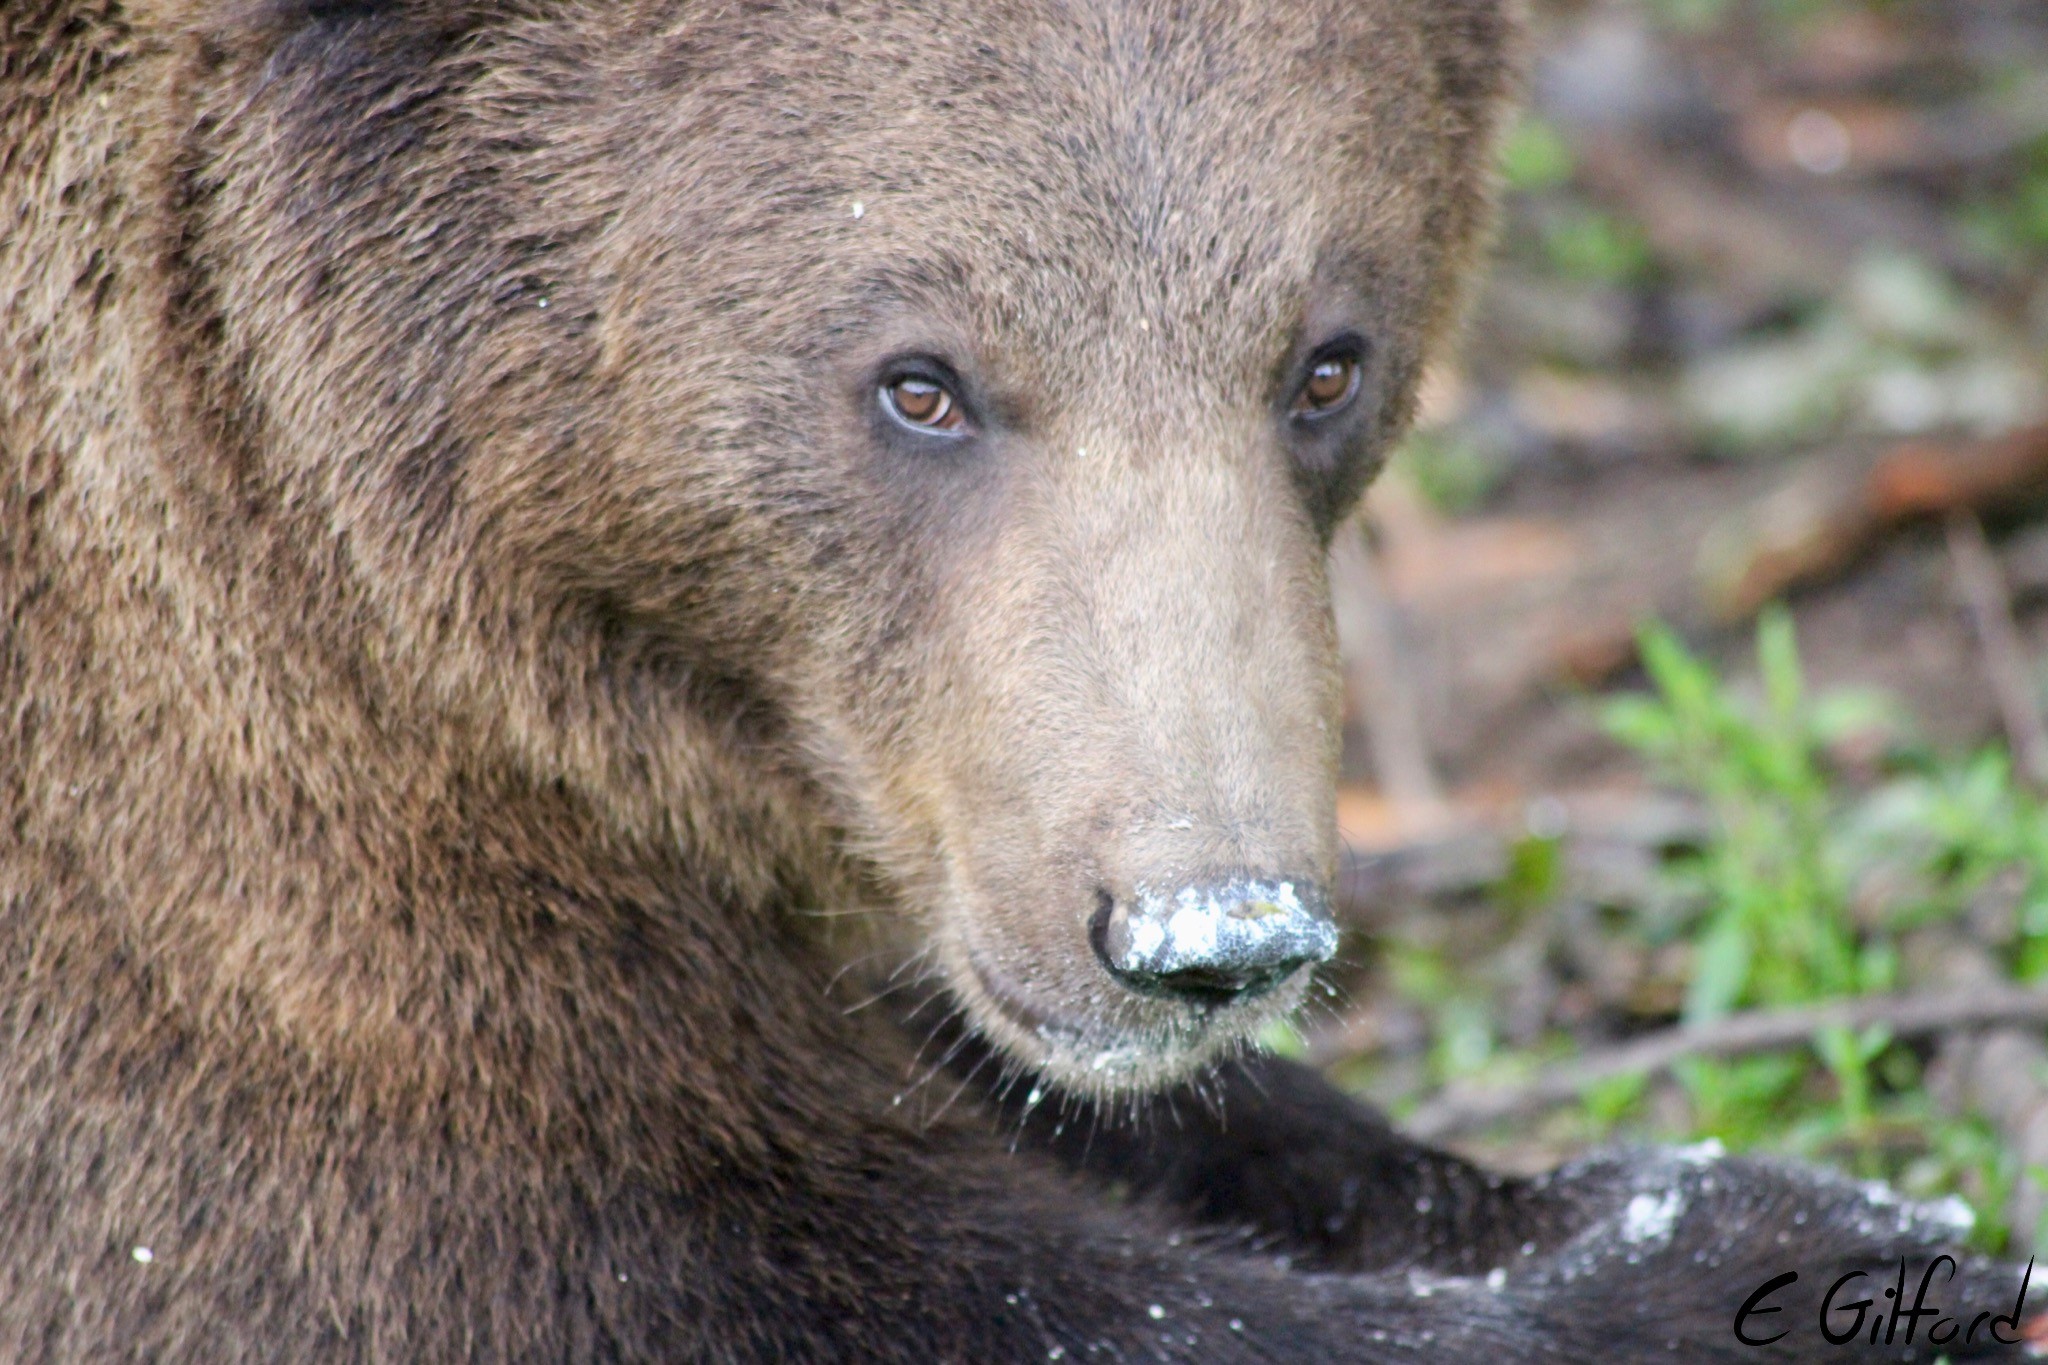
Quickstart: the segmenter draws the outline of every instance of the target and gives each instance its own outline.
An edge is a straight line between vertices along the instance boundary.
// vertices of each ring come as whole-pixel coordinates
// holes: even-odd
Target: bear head
[[[1084,1092],[1157,1084],[1238,1043],[1294,1001],[1329,950],[1339,698],[1325,564],[1331,538],[1410,416],[1417,378],[1481,232],[1511,25],[1501,0],[1076,3],[647,4],[518,6],[515,17],[452,4],[271,5],[204,11],[191,33],[205,60],[246,64],[240,105],[201,112],[223,178],[183,166],[222,257],[188,264],[238,304],[220,350],[263,414],[276,497],[299,511],[369,644],[361,665],[386,703],[589,803],[620,839],[680,843],[732,905],[768,914],[870,904],[1007,1056]]]

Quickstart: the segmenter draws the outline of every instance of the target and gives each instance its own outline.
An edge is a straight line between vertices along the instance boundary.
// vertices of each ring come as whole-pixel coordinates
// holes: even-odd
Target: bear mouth
[[[1182,1078],[1223,1052],[1243,1045],[1267,1019],[1286,1012],[1299,992],[1288,988],[1227,1003],[1172,1002],[1133,994],[1128,1003],[1141,1017],[1124,1022],[1097,1017],[1078,1018],[1051,1008],[969,947],[964,953],[968,989],[955,989],[970,1023],[1004,1051],[1043,1072],[1052,1081],[1071,1090],[1100,1093],[1156,1088]]]
[[[970,949],[966,956],[975,981],[985,999],[1016,1027],[1044,1036],[1081,1033],[1080,1028],[1043,1008],[1022,988],[1011,982],[1007,976],[987,964],[978,952]]]

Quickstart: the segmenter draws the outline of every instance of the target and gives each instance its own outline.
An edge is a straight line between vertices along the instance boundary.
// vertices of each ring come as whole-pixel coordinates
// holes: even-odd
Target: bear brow
[[[857,278],[823,311],[822,339],[829,343],[842,340],[873,325],[878,318],[906,315],[944,318],[978,314],[981,301],[964,262],[943,254],[926,258],[901,258]]]
[[[854,301],[870,307],[896,305],[924,306],[957,302],[971,291],[969,269],[962,260],[946,252],[927,257],[911,257],[899,259],[862,277],[850,292]]]

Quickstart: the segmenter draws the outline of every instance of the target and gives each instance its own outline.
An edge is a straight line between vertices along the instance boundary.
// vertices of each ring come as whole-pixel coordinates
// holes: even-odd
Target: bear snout
[[[1200,1005],[1219,1005],[1264,994],[1302,970],[1330,959],[1338,938],[1325,892],[1311,883],[1287,879],[1235,876],[1172,887],[1140,886],[1132,896],[1114,897],[1105,892],[1089,935],[1099,961],[1120,984],[1140,994],[1172,997]]]

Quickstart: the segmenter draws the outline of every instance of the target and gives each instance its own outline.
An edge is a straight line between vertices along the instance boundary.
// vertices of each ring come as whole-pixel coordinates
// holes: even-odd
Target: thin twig
[[[1939,1110],[1953,1116],[1975,1114],[1990,1124],[2019,1171],[2048,1166],[2048,1045],[2040,1030],[2009,1027],[1970,1033],[1957,1032],[1943,1038],[1927,1070],[1927,1092]],[[1994,988],[2003,978],[2002,969],[1989,948],[1971,938],[1959,938],[1947,945],[1932,965],[1942,983],[1951,988]],[[2008,1225],[2015,1237],[2014,1254],[2029,1250],[2044,1229],[2043,1214],[2048,1211],[2048,1191],[2032,1179],[2011,1181],[2004,1207]]]
[[[1333,546],[1330,570],[1339,637],[1348,663],[1347,677],[1369,735],[1375,771],[1382,792],[1409,823],[1421,828],[1439,824],[1445,811],[1444,795],[1423,734],[1405,652],[1399,647],[1395,610],[1385,591],[1373,551],[1359,523],[1341,528]]]
[[[2048,727],[2044,725],[2028,661],[2013,616],[2009,592],[1975,513],[1959,509],[1946,518],[1947,541],[1959,591],[1970,614],[2007,736],[2022,776],[2037,790],[2048,789]]]
[[[1882,1024],[1900,1038],[2018,1023],[2048,1024],[2048,992],[2012,987],[1838,1000],[1812,1006],[1738,1014],[1708,1024],[1675,1028],[1613,1047],[1597,1050],[1544,1069],[1524,1083],[1498,1086],[1451,1086],[1424,1105],[1403,1125],[1420,1138],[1437,1139],[1576,1099],[1589,1087],[1619,1077],[1656,1074],[1689,1057],[1737,1055],[1802,1045],[1823,1029],[1840,1026],[1855,1030]]]

